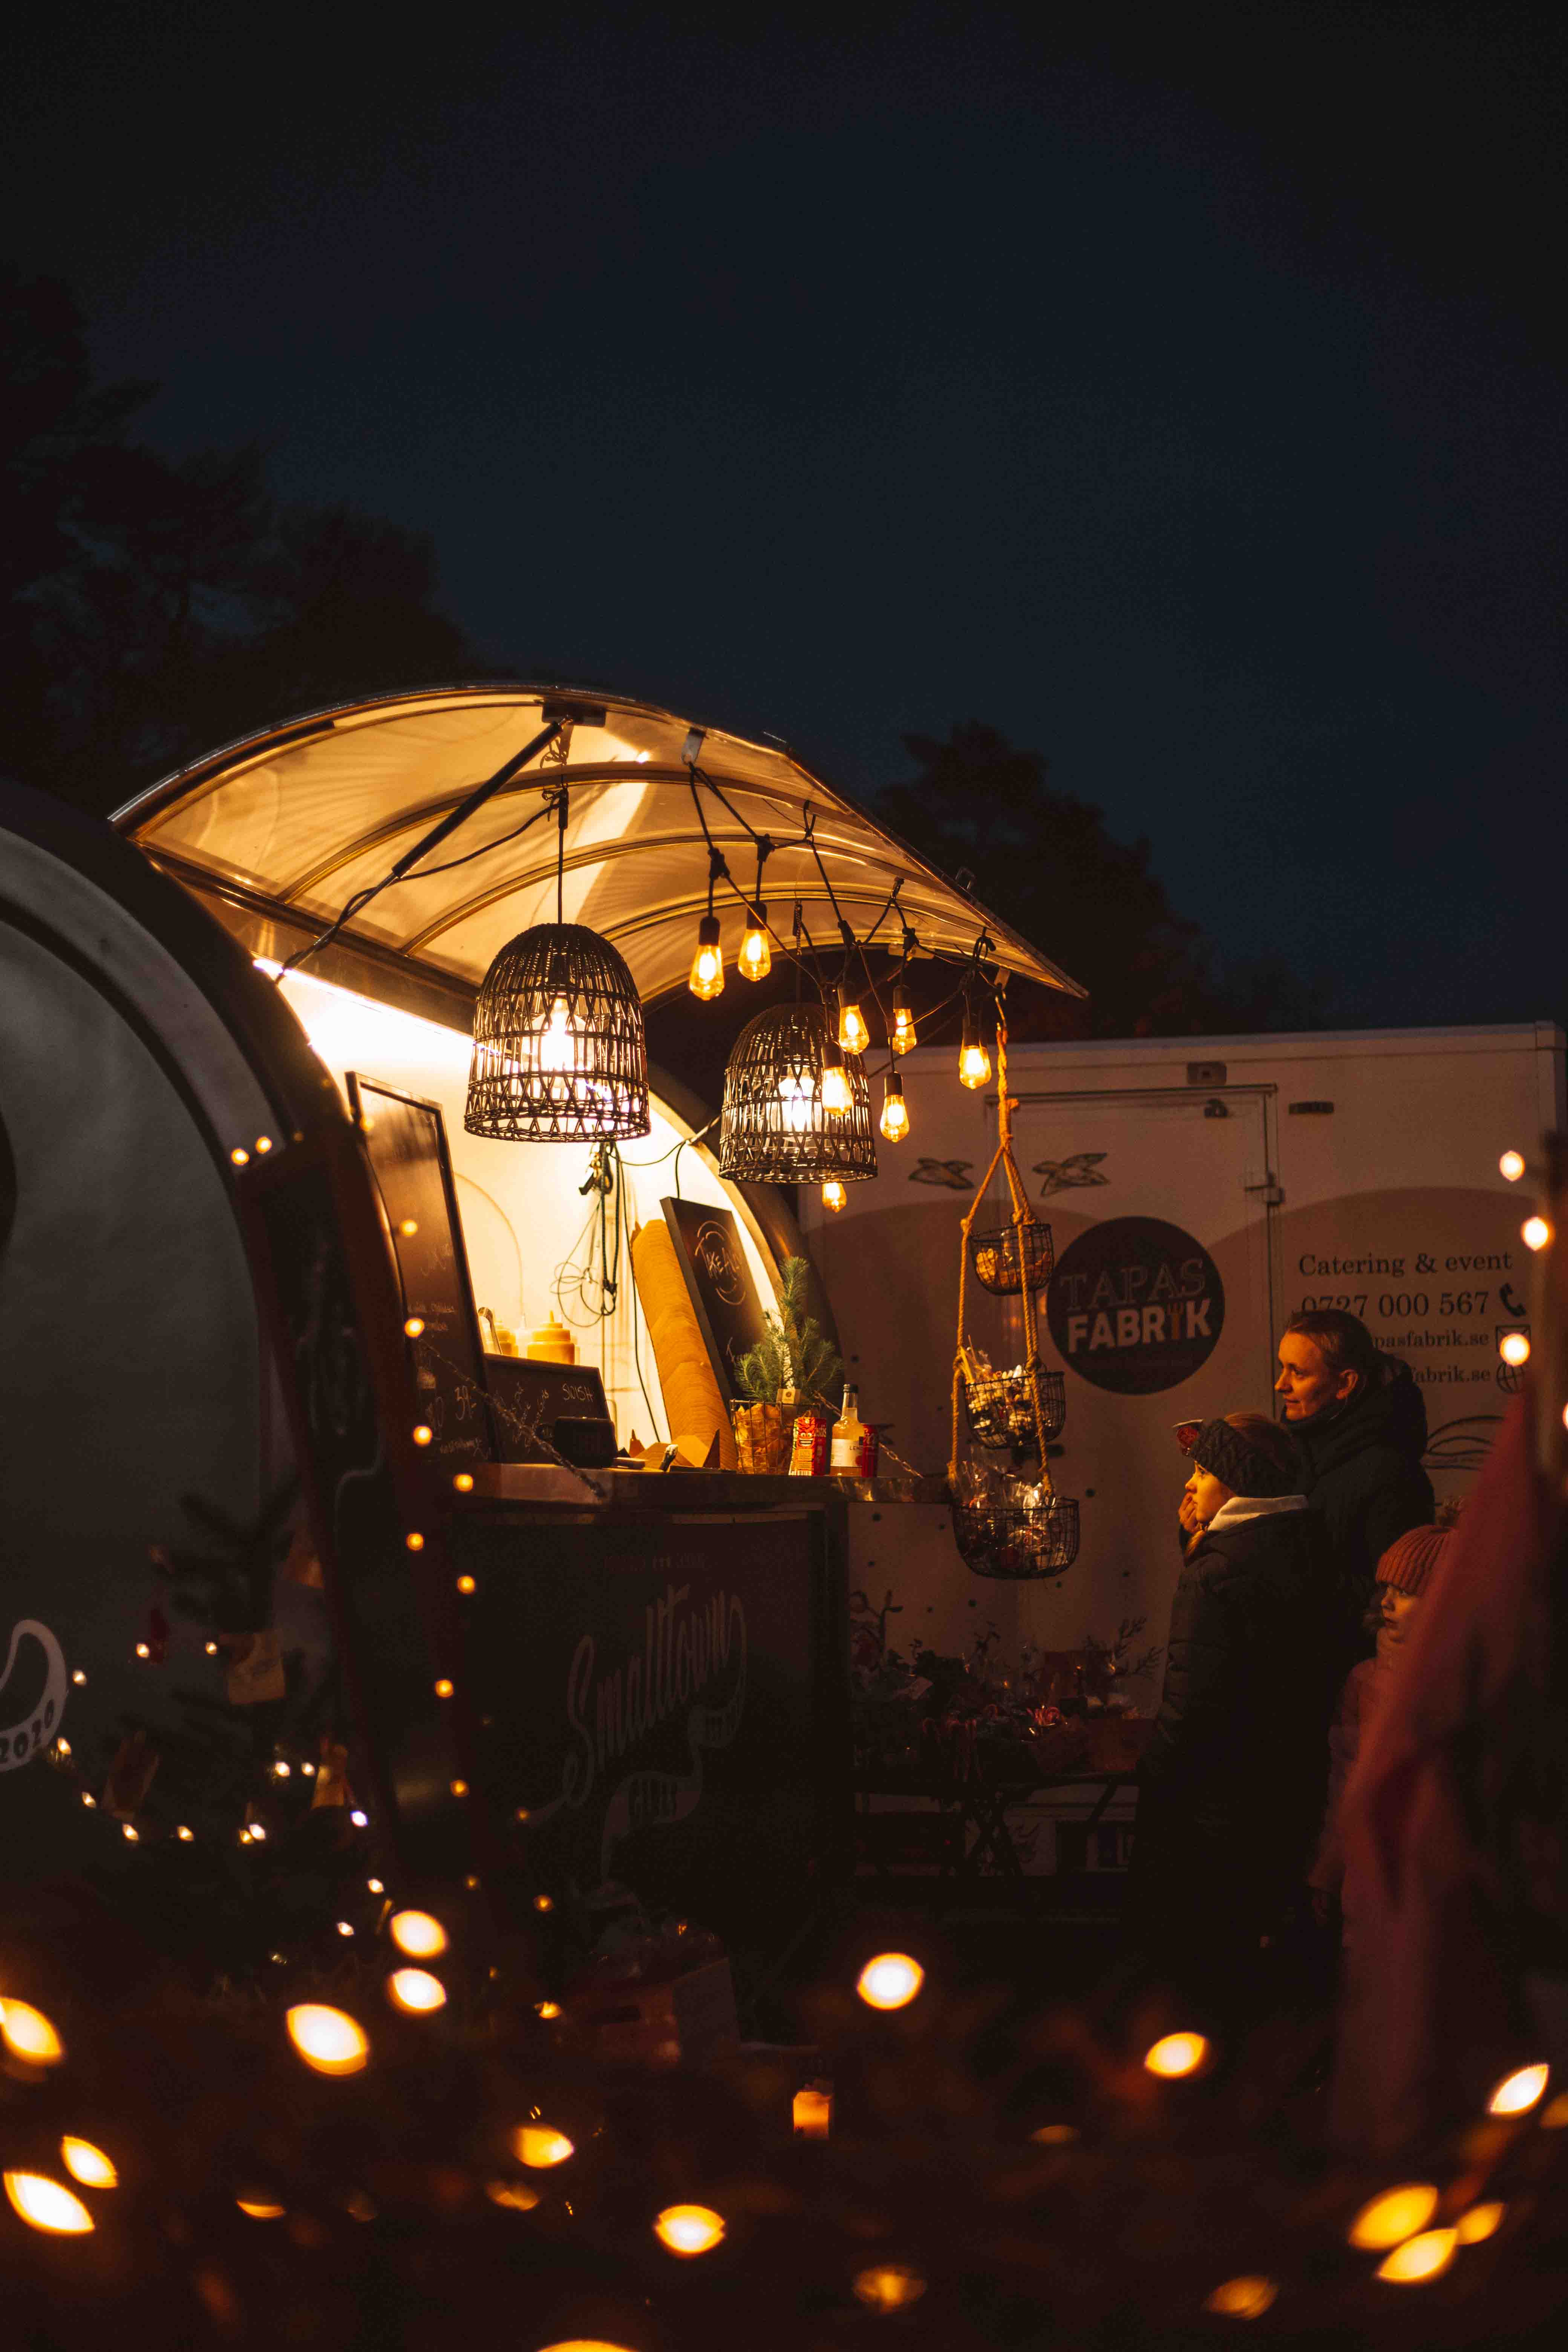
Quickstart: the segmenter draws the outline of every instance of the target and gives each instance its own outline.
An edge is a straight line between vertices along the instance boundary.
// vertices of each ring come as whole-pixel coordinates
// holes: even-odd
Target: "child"
[[[1445,1507],[1441,1523],[1414,1528],[1395,1540],[1378,1559],[1373,1605],[1367,1625],[1376,1633],[1375,1654],[1353,1666],[1343,1683],[1329,1738],[1329,1787],[1323,1830],[1308,1882],[1318,1917],[1326,1921],[1334,1900],[1343,1898],[1344,1858],[1342,1815],[1343,1795],[1369,1723],[1389,1688],[1392,1674],[1441,1558],[1458,1511]],[[1351,1922],[1346,1917],[1344,1939],[1351,1943]]]

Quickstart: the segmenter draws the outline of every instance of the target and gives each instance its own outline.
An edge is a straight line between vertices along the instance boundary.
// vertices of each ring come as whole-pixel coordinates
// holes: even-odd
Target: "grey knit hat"
[[[1203,1423],[1188,1452],[1198,1467],[1210,1473],[1238,1496],[1261,1498],[1280,1496],[1300,1491],[1300,1475],[1280,1465],[1260,1448],[1250,1444],[1246,1434],[1221,1418]]]

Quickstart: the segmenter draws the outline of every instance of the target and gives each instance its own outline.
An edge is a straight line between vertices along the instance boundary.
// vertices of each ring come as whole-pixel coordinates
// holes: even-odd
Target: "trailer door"
[[[1055,1231],[1057,1270],[1047,1295],[1042,1360],[1065,1370],[1068,1419],[1054,1474],[1060,1490],[1081,1499],[1082,1542],[1078,1566],[1036,1599],[1030,1629],[1047,1643],[1089,1632],[1105,1640],[1125,1617],[1146,1617],[1152,1638],[1162,1641],[1179,1559],[1174,1514],[1188,1467],[1175,1440],[1174,1424],[1240,1410],[1270,1411],[1275,1341],[1270,1223],[1278,1195],[1269,1161],[1274,1088],[1263,1087],[1022,1093],[1015,1123],[1015,1153],[1032,1202]]]

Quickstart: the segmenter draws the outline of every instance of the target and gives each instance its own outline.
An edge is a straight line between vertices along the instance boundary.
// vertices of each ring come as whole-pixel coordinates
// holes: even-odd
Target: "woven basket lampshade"
[[[736,1181],[786,1183],[868,1179],[878,1172],[868,1084],[858,1055],[840,1055],[820,1005],[796,1003],[769,1009],[748,1024],[736,1041],[726,1069],[721,1121],[721,1174]],[[844,1114],[832,1114],[822,1107],[822,1079],[832,1062],[840,1064],[848,1080],[852,1107]]]
[[[476,1002],[465,1129],[475,1135],[511,1140],[588,1141],[644,1137],[651,1132],[646,1038],[642,1009],[629,970],[617,950],[584,925],[539,924],[509,941],[493,961]]]

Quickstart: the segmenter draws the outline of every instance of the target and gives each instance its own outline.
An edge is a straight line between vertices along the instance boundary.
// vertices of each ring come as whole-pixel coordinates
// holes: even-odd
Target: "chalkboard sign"
[[[553,1459],[529,1433],[539,1429],[548,1438],[556,1418],[609,1418],[601,1375],[597,1368],[574,1366],[500,1355],[487,1355],[484,1360],[487,1383],[492,1405],[500,1460],[509,1463],[540,1462]]]
[[[351,1106],[364,1129],[370,1162],[379,1188],[400,1277],[405,1314],[424,1327],[411,1340],[416,1384],[423,1423],[433,1431],[432,1451],[443,1468],[451,1473],[496,1457],[485,1400],[484,1363],[440,1108],[352,1071],[347,1075]]]
[[[693,1202],[666,1197],[661,1204],[722,1400],[738,1394],[734,1367],[739,1358],[759,1344],[765,1333],[763,1310],[750,1276],[732,1212]]]

